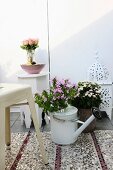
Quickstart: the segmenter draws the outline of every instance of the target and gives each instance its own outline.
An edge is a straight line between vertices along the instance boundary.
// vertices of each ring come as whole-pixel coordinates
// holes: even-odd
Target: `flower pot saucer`
[[[21,68],[26,72],[30,74],[39,74],[42,70],[44,68],[45,64],[35,64],[33,65],[21,64]]]

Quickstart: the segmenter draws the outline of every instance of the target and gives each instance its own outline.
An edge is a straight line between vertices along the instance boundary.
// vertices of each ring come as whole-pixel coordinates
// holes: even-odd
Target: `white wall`
[[[24,39],[31,38],[39,38],[40,43],[39,46],[40,46],[36,51],[35,56],[37,61],[41,63],[46,63],[45,72],[48,68],[48,64],[47,45],[47,19],[46,15],[47,11],[47,1],[45,0],[4,0],[1,2],[0,9],[0,82],[16,82],[17,80],[17,74],[22,71],[20,64],[22,64],[26,63],[27,58],[26,57],[26,51],[22,50],[20,47],[21,43]]]
[[[100,60],[105,64],[111,73],[113,72],[113,10],[113,0],[48,0],[49,4],[49,17],[50,39],[50,47],[51,69],[51,77],[56,76],[63,78],[69,78],[76,82],[80,80],[86,80],[86,75],[87,69],[94,61],[94,55],[95,51],[98,51],[100,56]],[[20,48],[20,44],[23,39],[31,37],[40,39],[40,47],[36,51],[36,57],[39,62],[43,62],[48,63],[47,46],[48,45],[47,38],[47,0],[3,0],[0,6],[0,82],[17,82],[17,73],[22,71],[19,65],[26,62],[26,52]],[[49,69],[46,66],[45,70]],[[112,75],[112,81],[113,79],[113,73]]]
[[[75,82],[81,81],[82,80],[86,80],[87,72],[88,67],[95,62],[94,56],[96,51],[99,51],[100,62],[106,65],[110,72],[113,73],[113,22],[113,0],[84,0],[86,1],[80,0],[49,0],[49,12],[50,34],[50,46],[51,68],[51,77],[56,76],[63,78],[69,78]],[[113,79],[113,74],[112,75],[112,81]]]

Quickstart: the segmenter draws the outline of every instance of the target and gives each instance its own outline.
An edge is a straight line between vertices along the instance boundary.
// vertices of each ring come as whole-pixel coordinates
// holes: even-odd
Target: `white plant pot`
[[[65,108],[65,112],[60,112],[50,113],[50,117],[51,129],[51,135],[52,141],[56,143],[56,144],[60,144],[65,145],[70,144],[75,142],[75,138],[73,134],[74,134],[77,129],[77,125],[76,121],[73,120],[77,120],[77,108],[71,106],[66,109]]]

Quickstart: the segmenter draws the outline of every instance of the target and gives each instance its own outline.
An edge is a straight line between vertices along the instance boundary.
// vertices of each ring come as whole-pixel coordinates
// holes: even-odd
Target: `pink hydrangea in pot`
[[[64,111],[69,105],[75,96],[76,94],[76,85],[71,83],[68,79],[62,79],[60,82],[56,77],[51,80],[51,82],[50,89],[48,91],[44,90],[43,91],[41,94],[37,93],[36,95],[35,93],[35,101],[38,105],[39,107],[43,108],[44,112],[47,113],[52,113],[50,114],[57,112],[61,112],[62,115],[62,111]]]

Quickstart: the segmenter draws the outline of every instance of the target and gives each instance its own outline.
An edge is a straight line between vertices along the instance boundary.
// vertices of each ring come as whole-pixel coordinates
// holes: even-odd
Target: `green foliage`
[[[25,50],[27,51],[31,51],[34,50],[40,46],[35,44],[31,45],[27,44],[29,45],[21,45],[20,47]]]
[[[40,95],[39,93],[35,94],[35,101],[39,106],[39,107],[43,108],[44,112],[56,112],[66,108],[71,102],[71,101],[76,94],[76,88],[74,84],[72,85],[69,81],[69,80],[65,79],[67,80],[58,81],[55,77],[52,81],[52,83],[50,87],[50,90],[49,91],[45,91],[45,89]]]

